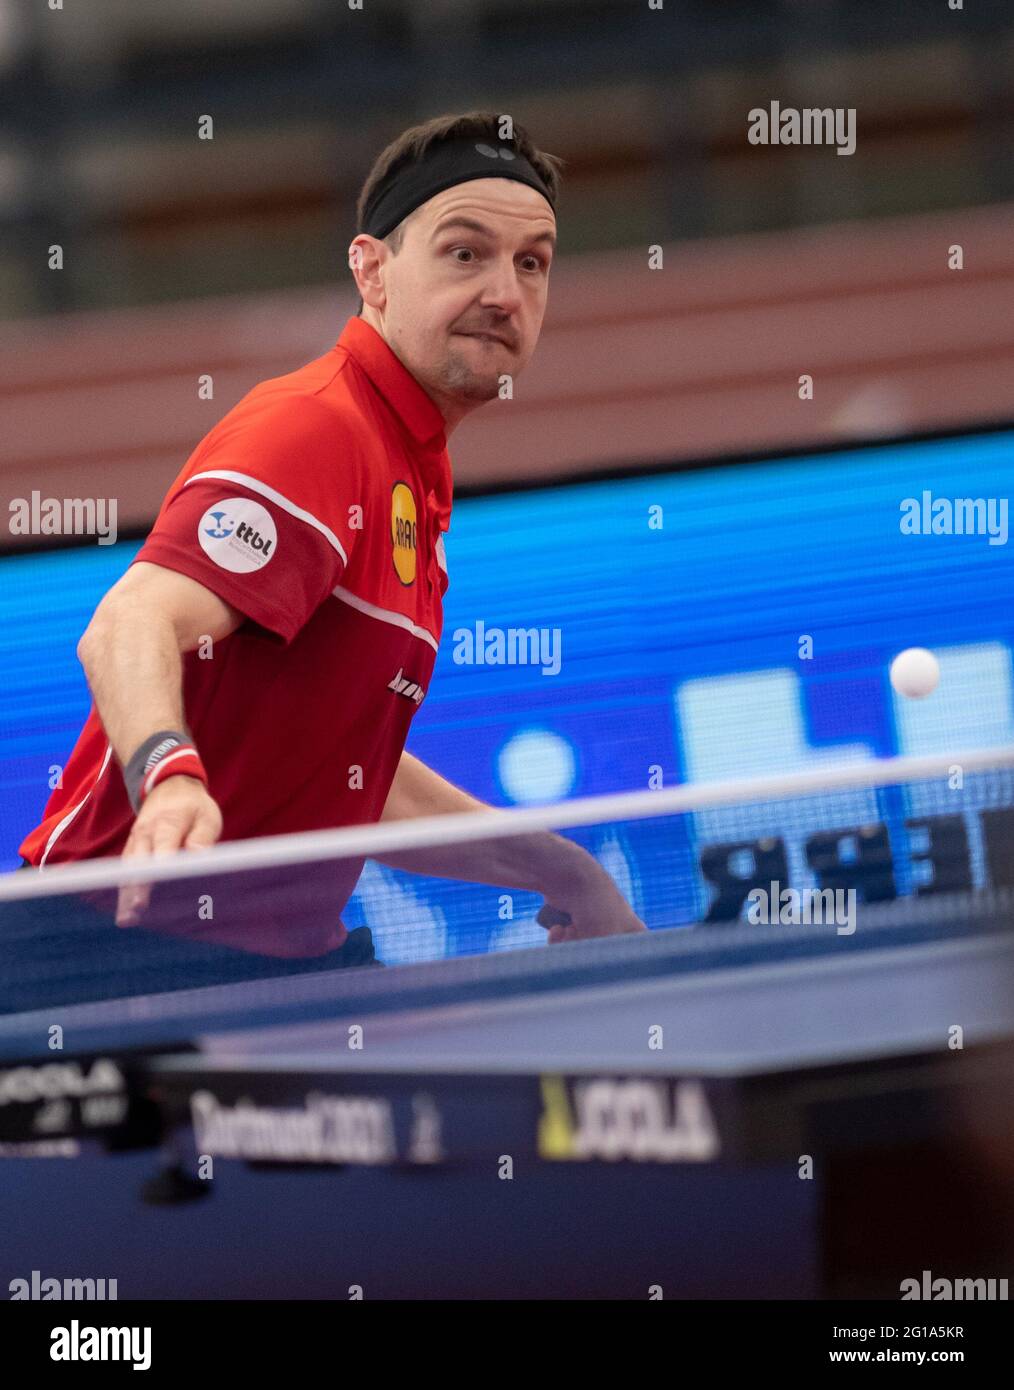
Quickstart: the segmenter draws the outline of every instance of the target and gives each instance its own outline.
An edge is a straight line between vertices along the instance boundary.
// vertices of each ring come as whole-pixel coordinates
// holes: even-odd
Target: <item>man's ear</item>
[[[381,241],[363,233],[355,237],[349,248],[349,265],[363,304],[382,310],[386,302],[386,295],[383,282],[383,268],[386,250]]]

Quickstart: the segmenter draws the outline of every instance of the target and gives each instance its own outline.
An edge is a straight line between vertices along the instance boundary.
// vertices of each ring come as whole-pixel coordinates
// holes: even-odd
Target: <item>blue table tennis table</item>
[[[343,1297],[360,1286],[368,1297],[715,1297],[898,1296],[899,1278],[920,1273],[1008,1277],[1014,1242],[1014,902],[1005,892],[914,900],[866,909],[854,938],[820,927],[716,925],[400,967],[303,975],[62,1008],[0,1018],[0,1137],[7,1151],[8,1200],[36,1204],[33,1229],[12,1227],[5,1259],[33,1267],[66,1253],[69,1203],[93,1212],[92,1233],[135,1297]],[[47,1028],[63,1028],[64,1053],[47,1052]],[[37,1155],[74,1143],[75,1162]]]

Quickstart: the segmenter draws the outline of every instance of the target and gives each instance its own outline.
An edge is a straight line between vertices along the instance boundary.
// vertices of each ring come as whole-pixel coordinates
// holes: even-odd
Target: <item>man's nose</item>
[[[513,261],[497,261],[490,269],[484,283],[481,301],[485,308],[498,308],[503,312],[509,314],[514,312],[520,307],[522,300],[519,274]]]

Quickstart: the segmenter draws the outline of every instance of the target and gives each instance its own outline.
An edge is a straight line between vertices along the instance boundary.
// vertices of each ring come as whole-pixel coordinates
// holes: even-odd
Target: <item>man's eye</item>
[[[470,248],[459,247],[453,249],[452,254],[457,257],[463,254],[471,258],[474,254]]]

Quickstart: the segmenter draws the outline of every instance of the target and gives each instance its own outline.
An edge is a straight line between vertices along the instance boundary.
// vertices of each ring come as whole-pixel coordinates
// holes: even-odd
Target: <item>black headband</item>
[[[384,238],[414,210],[435,195],[457,184],[480,178],[507,178],[524,183],[536,190],[555,208],[554,201],[545,182],[525,156],[506,144],[483,139],[465,138],[433,145],[419,160],[398,167],[374,189],[364,210],[362,231],[379,239]]]

